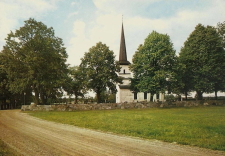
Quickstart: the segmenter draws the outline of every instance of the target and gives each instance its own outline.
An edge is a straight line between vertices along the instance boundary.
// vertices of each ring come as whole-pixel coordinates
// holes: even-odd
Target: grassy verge
[[[10,148],[1,140],[0,141],[0,156],[14,156],[15,155],[14,151]]]
[[[88,111],[66,112],[30,112],[31,115],[37,117],[47,120],[93,129],[121,134],[149,139],[155,139],[162,140],[168,142],[176,142],[180,144],[192,145],[216,150],[220,150],[225,151],[225,107],[200,107],[196,108],[181,108],[161,109],[153,108],[155,109],[133,110],[104,110]]]

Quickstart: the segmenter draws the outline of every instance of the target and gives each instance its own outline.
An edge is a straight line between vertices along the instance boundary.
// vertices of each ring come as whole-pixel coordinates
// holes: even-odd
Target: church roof
[[[122,29],[121,34],[120,47],[119,60],[119,64],[122,65],[129,65],[130,63],[131,62],[127,61],[127,56],[126,49],[125,38],[124,33],[123,22],[122,24]]]

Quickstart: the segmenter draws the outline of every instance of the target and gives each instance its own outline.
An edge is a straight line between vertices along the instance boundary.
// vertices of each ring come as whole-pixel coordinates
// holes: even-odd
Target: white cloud
[[[211,3],[211,6],[206,9],[194,10],[190,8],[179,10],[172,16],[165,18],[155,18],[153,19],[141,16],[138,14],[134,16],[130,14],[136,6],[137,12],[140,8],[143,9],[147,4],[155,2],[154,0],[151,1],[147,0],[140,1],[136,0],[131,1],[127,0],[122,1],[106,0],[94,0],[94,3],[97,9],[96,14],[96,19],[92,19],[92,22],[84,24],[77,21],[77,25],[74,25],[74,36],[71,40],[68,50],[71,57],[68,61],[72,60],[76,60],[72,64],[80,64],[80,58],[83,57],[84,52],[87,52],[89,48],[93,46],[100,41],[108,45],[111,50],[113,50],[116,55],[118,55],[119,51],[120,35],[121,31],[122,17],[122,13],[126,12],[126,15],[124,17],[124,25],[126,41],[127,48],[128,58],[131,62],[132,57],[138,46],[138,45],[143,43],[145,38],[154,30],[160,33],[168,34],[174,44],[174,48],[179,52],[180,49],[184,42],[192,31],[194,30],[195,26],[199,23],[210,25],[214,25],[218,22],[225,18],[225,13],[222,6],[225,6],[225,1],[221,0],[217,0]]]
[[[31,17],[36,17],[40,16],[44,13],[49,10],[53,10],[56,8],[55,3],[59,0],[48,0],[50,1],[44,0],[37,0],[33,1],[29,0],[21,0],[17,1],[13,0],[4,0],[0,2],[0,8],[1,12],[0,17],[0,42],[1,50],[3,43],[4,45],[4,38],[6,38],[11,29],[13,31],[18,27],[19,21],[24,20],[26,20]]]
[[[97,17],[96,22],[92,23],[92,27],[88,28],[86,24],[82,21],[78,20],[75,21],[73,27],[73,32],[74,36],[70,39],[70,44],[67,49],[68,55],[70,56],[68,60],[68,62],[72,65],[79,65],[80,63],[80,58],[82,58],[83,57],[85,52],[88,52],[89,48],[96,45],[96,43],[101,42],[109,46],[109,49],[114,51],[116,54],[115,49],[118,49],[119,45],[120,32],[121,24],[120,15],[113,15],[110,14],[106,15],[102,15]]]
[[[81,38],[85,38],[85,33],[84,35],[85,31],[85,23],[81,21],[75,21],[74,23],[73,32],[77,37]]]
[[[70,18],[78,14],[78,11],[71,13],[68,15],[68,18]]]
[[[73,23],[73,32],[74,36],[70,39],[70,42],[68,46],[67,51],[69,56],[68,60],[67,60],[69,64],[74,65],[79,65],[80,63],[80,58],[82,58],[84,54],[84,52],[87,52],[90,45],[90,40],[86,38],[85,34],[86,28],[86,24],[82,21],[78,20]]]
[[[98,9],[100,11],[102,11],[108,13],[114,13],[116,12],[120,14],[124,14],[126,15],[133,14],[131,13],[138,11],[136,10],[141,10],[146,7],[147,3],[148,5],[150,4],[157,1],[158,0],[122,0],[118,1],[112,0],[93,0],[93,1],[95,5]]]
[[[223,22],[225,18],[225,14],[224,10],[225,2],[224,0],[205,1],[201,3],[210,5],[208,6],[204,5],[204,8],[196,9],[190,6],[186,7],[182,6],[182,9],[178,9],[174,13],[167,17],[159,18],[151,18],[151,16],[146,16],[146,14],[150,14],[149,6],[164,1],[152,0],[124,0],[120,1],[110,0],[93,0],[95,7],[90,10],[95,10],[90,17],[85,14],[86,9],[90,9],[80,4],[85,9],[69,11],[66,17],[70,19],[66,22],[59,22],[60,26],[58,31],[64,32],[62,37],[65,41],[66,39],[67,51],[69,55],[68,62],[73,65],[78,65],[85,52],[86,52],[99,41],[105,43],[117,56],[119,52],[120,37],[122,20],[122,13],[124,16],[124,26],[126,41],[128,58],[130,61],[139,44],[143,43],[148,34],[155,30],[160,33],[168,34],[171,38],[175,48],[179,52],[180,48],[189,35],[194,29],[197,24],[201,23],[205,25],[215,25],[219,22]],[[48,20],[48,12],[55,10],[57,6],[56,3],[60,0],[37,0],[33,1],[29,0],[21,0],[17,1],[13,0],[2,0],[0,3],[0,8],[1,12],[0,17],[0,46],[2,46],[7,35],[10,31],[18,28],[21,21],[26,20],[31,17]],[[79,2],[74,0],[71,2],[64,1],[64,3],[68,3],[68,5],[77,5]],[[70,22],[70,20],[76,15],[76,20]],[[162,13],[163,11],[161,7],[157,6]],[[70,28],[71,30],[71,34],[67,34]],[[64,7],[58,6],[61,9],[65,9]],[[64,31],[61,29],[68,29],[68,31]],[[71,27],[73,23],[73,30]],[[89,8],[92,5],[88,5]]]
[[[71,5],[73,6],[77,4],[77,2],[72,2]]]

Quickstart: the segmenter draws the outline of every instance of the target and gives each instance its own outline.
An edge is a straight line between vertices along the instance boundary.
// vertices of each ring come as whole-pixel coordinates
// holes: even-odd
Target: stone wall
[[[225,101],[215,101],[210,100],[212,101],[184,101],[170,102],[166,102],[160,103],[162,102],[157,103],[149,102],[126,103],[112,103],[92,104],[67,104],[47,105],[37,105],[33,104],[29,105],[23,105],[21,108],[22,111],[68,111],[87,110],[102,110],[121,109],[138,109],[151,108],[162,107],[160,108],[167,107],[193,107],[200,106],[221,105],[225,105]]]

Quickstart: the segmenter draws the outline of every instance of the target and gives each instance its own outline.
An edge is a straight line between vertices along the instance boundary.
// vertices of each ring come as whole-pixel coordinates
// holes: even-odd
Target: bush
[[[172,102],[179,101],[181,101],[181,96],[180,95],[176,96],[175,96],[172,94],[168,94],[166,95],[165,96],[165,100],[170,104],[172,104]]]

